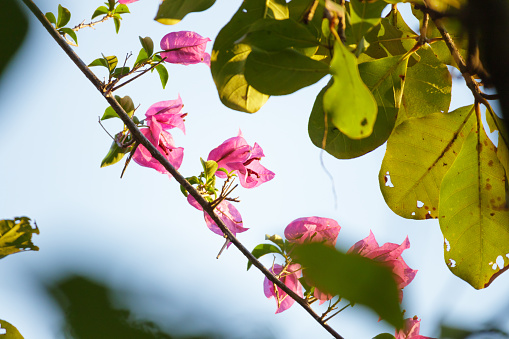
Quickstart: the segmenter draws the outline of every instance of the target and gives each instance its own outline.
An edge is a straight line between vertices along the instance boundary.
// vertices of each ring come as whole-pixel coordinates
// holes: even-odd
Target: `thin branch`
[[[159,61],[153,65],[149,68],[145,70],[141,73],[134,77],[119,85],[111,89],[112,92],[126,85],[132,81],[143,75],[156,67],[166,59],[166,57]]]
[[[180,184],[191,194],[203,209],[212,219],[226,236],[252,264],[256,267],[273,283],[279,288],[285,292],[307,311],[312,317],[334,337],[340,339],[344,338],[327,324],[325,324],[317,313],[307,304],[306,300],[299,296],[278,279],[259,261],[252,254],[247,248],[243,246],[215,213],[213,209],[210,205],[202,196],[173,166],[157,149],[141,132],[136,125],[115,99],[111,91],[105,91],[102,83],[90,70],[76,54],[49,22],[44,15],[34,3],[30,0],[22,0],[60,46],[83,73],[102,94],[130,131],[133,138],[147,149],[155,159],[159,161],[163,166],[175,179]]]
[[[95,29],[95,25],[106,21],[111,17],[107,15],[100,20],[93,22],[87,23],[89,24],[84,24],[85,20],[84,20],[79,24],[72,28],[73,31],[77,31],[83,28],[90,27]]]

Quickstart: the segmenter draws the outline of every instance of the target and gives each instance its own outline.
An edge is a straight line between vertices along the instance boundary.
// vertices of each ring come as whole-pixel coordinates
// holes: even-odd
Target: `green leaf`
[[[381,20],[381,16],[382,10],[388,5],[383,1],[374,1],[374,2],[355,0],[351,0],[348,7],[352,38],[355,44],[359,44],[359,43],[366,33],[368,33],[371,29],[379,24]]]
[[[116,78],[119,78],[128,74],[130,70],[129,67],[119,67],[118,69],[117,67],[111,75]]]
[[[445,238],[444,253],[444,259],[452,273],[464,280],[478,290],[486,287],[509,266],[509,231],[507,224],[509,217],[509,208],[505,193],[506,180],[505,171],[496,154],[496,148],[486,134],[479,117],[475,128],[469,133],[459,154],[449,170],[444,177],[440,189],[439,219],[442,232]],[[496,266],[501,257],[502,267]]]
[[[258,259],[263,256],[267,254],[274,253],[282,254],[280,250],[276,246],[269,244],[259,244],[253,249],[251,253]],[[247,268],[248,271],[250,269],[252,265],[251,261],[248,261]]]
[[[314,60],[292,49],[287,49],[276,52],[268,52],[256,49],[248,55],[245,65],[245,77],[248,83],[261,93],[272,95],[286,95],[313,84],[329,73],[329,66],[322,62]]]
[[[113,17],[114,22],[115,26],[116,33],[118,34],[120,27],[120,23],[121,25],[120,19],[117,17]]]
[[[113,72],[116,67],[118,63],[118,60],[116,56],[110,56],[104,57],[103,55],[103,57],[107,64],[107,66],[111,75],[112,71]]]
[[[20,3],[15,0],[2,0],[2,7],[0,11],[0,32],[2,32],[2,42],[0,62],[0,76],[8,64],[9,61],[13,58],[25,39],[28,28],[28,20],[24,10],[20,7]]]
[[[387,143],[387,150],[379,174],[379,183],[381,191],[388,206],[397,214],[405,218],[414,219],[438,218],[440,184],[444,176],[452,165],[457,155],[460,151],[463,143],[473,124],[472,115],[474,110],[473,106],[466,106],[449,113],[436,113],[420,118],[411,118],[403,122],[395,128]]]
[[[315,35],[310,32],[307,27],[292,19],[278,20],[271,18],[262,18],[252,24],[248,32],[238,43],[242,43],[262,49],[266,51],[280,51],[289,47],[297,48],[316,47],[320,44]]]
[[[125,154],[130,152],[132,148],[132,146],[124,148],[119,147],[115,141],[113,141],[107,154],[101,162],[101,168],[112,165],[118,162],[123,158]]]
[[[149,58],[147,54],[147,53],[144,48],[141,48],[139,53],[135,62],[133,68],[139,64],[148,60]]]
[[[33,229],[30,224],[30,218],[26,217],[16,217],[12,220],[6,219],[4,220],[0,220],[0,259],[8,255],[29,250],[37,251],[40,249],[32,243],[32,234],[39,234],[39,230],[36,225]]]
[[[410,117],[422,117],[428,114],[448,111],[451,99],[452,79],[446,65],[442,64],[437,58],[430,47],[424,45],[416,52],[420,57],[420,61],[407,69],[405,89],[403,93],[403,99],[402,103],[405,108],[406,116],[399,116],[398,121]]]
[[[5,329],[6,331],[5,333],[1,335],[2,339],[23,339],[23,337],[16,328],[11,324],[6,321],[2,320],[0,320],[0,327],[1,329]]]
[[[323,292],[333,295],[339,295],[353,302],[362,304],[372,309],[382,318],[397,328],[403,328],[403,317],[400,309],[397,285],[390,269],[372,260],[356,255],[349,255],[339,252],[335,249],[318,243],[311,243],[295,247],[292,253],[292,257],[305,268],[303,272],[311,284]]]
[[[152,56],[153,52],[154,46],[153,40],[149,37],[142,38],[141,35],[139,38],[140,42],[148,57]]]
[[[109,69],[108,62],[105,58],[99,58],[97,59],[96,59],[89,64],[88,67],[101,66],[105,67]]]
[[[115,8],[114,12],[118,14],[130,13],[129,9],[128,8],[125,4],[120,4]]]
[[[113,11],[117,0],[108,0],[109,10],[112,11]]]
[[[103,15],[107,15],[109,11],[107,7],[103,6],[99,6],[94,12],[91,18],[92,19],[93,19],[98,16]]]
[[[169,76],[168,72],[166,68],[163,64],[160,64],[155,67],[155,68],[159,75],[163,89],[164,89],[168,81],[169,77]]]
[[[206,181],[207,181],[211,178],[215,177],[215,174],[218,168],[218,164],[214,160],[204,161],[201,157],[200,160],[204,169],[204,173]]]
[[[127,114],[132,118],[135,108],[134,104],[132,100],[129,96],[125,96],[121,98],[120,99],[120,100],[117,99],[119,103]]]
[[[333,126],[329,116],[327,123],[327,131],[325,127],[325,114],[323,108],[323,95],[330,84],[323,89],[317,97],[310,116],[308,127],[309,135],[313,143],[318,147],[323,148],[330,154],[340,159],[349,159],[363,155],[377,148],[385,142],[393,130],[400,105],[407,65],[407,59],[400,56],[393,56],[359,64],[359,71],[362,79],[371,91],[378,105],[378,112],[372,133],[369,137],[362,139],[351,139]]]
[[[56,25],[56,19],[53,13],[51,12],[47,12],[45,15],[45,16],[48,20],[51,23],[55,25]]]
[[[227,107],[244,112],[253,113],[257,111],[265,104],[269,96],[261,93],[248,84],[244,76],[244,67],[246,59],[251,51],[251,46],[244,44],[235,43],[248,32],[250,25],[259,19],[268,17],[280,20],[288,18],[288,9],[284,0],[270,0],[262,3],[256,0],[245,0],[232,18],[229,23],[222,28],[215,40],[211,57],[211,72],[218,91],[220,99]]]
[[[101,121],[104,120],[112,118],[119,118],[118,114],[115,111],[111,106],[108,106],[105,111],[102,117],[101,116]]]
[[[77,40],[77,36],[75,32],[70,28],[60,28],[59,31],[61,34],[64,33],[68,35],[73,39],[76,44],[78,44]]]
[[[65,26],[69,21],[71,17],[71,14],[69,10],[59,4],[58,9],[58,17],[56,25],[56,28],[60,28]]]
[[[265,236],[265,240],[268,240],[276,244],[277,245],[282,249],[284,249],[285,245],[285,243],[282,237],[276,234],[275,234],[271,236],[270,237],[267,233]]]
[[[383,333],[379,334],[376,336],[372,338],[374,339],[395,339],[394,335],[387,333]]]
[[[340,42],[336,42],[334,46],[334,53],[331,65],[331,72],[333,76],[333,85],[324,93],[323,104],[324,111],[331,119],[332,124],[348,137],[352,139],[359,139],[368,137],[372,132],[377,114],[377,104],[373,96],[368,88],[363,82],[358,71],[356,57]]]
[[[195,0],[191,1],[185,0],[164,0],[160,5],[158,11],[154,20],[167,25],[173,25],[179,22],[188,14],[192,12],[198,12],[203,11],[211,7],[215,2],[215,0]]]

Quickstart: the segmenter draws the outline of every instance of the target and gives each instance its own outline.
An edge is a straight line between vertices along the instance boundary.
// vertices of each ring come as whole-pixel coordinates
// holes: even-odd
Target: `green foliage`
[[[100,168],[112,165],[118,162],[123,158],[125,154],[129,153],[132,149],[133,147],[131,146],[123,148],[119,147],[115,141],[113,141],[109,150],[107,154],[101,162]]]
[[[4,334],[0,335],[3,339],[23,339],[23,337],[19,332],[16,327],[6,321],[2,320],[0,320],[0,328],[6,330]]]
[[[92,19],[93,19],[101,15],[107,15],[109,13],[109,9],[108,8],[104,6],[99,6],[94,12],[91,18]]]
[[[60,28],[66,26],[69,21],[70,21],[71,15],[70,11],[66,8],[62,6],[59,3],[58,10],[58,16],[56,20],[56,28]]]
[[[192,12],[198,12],[203,11],[211,7],[215,2],[215,0],[195,0],[191,1],[185,0],[163,0],[159,7],[158,11],[156,15],[155,20],[163,24],[170,25],[176,24],[182,20],[186,15]]]
[[[16,52],[22,44],[26,36],[28,29],[28,21],[24,13],[19,6],[17,0],[2,0],[2,8],[0,11],[0,31],[2,35],[0,65],[0,76],[3,71]]]
[[[352,43],[358,44],[369,31],[380,23],[382,10],[388,5],[382,1],[376,1],[372,2],[357,0],[350,0],[348,8],[350,28],[351,28],[350,34],[353,40]]]
[[[8,219],[0,220],[0,259],[8,255],[29,250],[37,251],[40,249],[32,243],[32,234],[39,234],[39,230],[36,225],[34,229],[30,224],[30,219],[27,217],[16,217],[12,220]]]
[[[369,259],[360,256],[344,254],[331,247],[316,243],[311,243],[296,247],[292,253],[292,257],[304,267],[303,274],[312,284],[322,292],[343,297],[355,303],[359,303],[367,306],[379,314],[379,316],[397,328],[403,328],[403,316],[400,309],[398,291],[395,281],[390,269]]]
[[[372,339],[395,339],[394,335],[387,333],[382,333],[380,334],[379,334]]]
[[[259,244],[253,249],[251,253],[258,259],[263,256],[267,254],[273,253],[282,255],[281,250],[277,247],[273,245],[269,244]],[[248,271],[250,269],[252,265],[251,261],[248,261],[247,268]]]

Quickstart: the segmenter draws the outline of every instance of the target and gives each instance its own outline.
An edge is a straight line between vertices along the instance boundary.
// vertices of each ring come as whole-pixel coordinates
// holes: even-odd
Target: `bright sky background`
[[[37,221],[41,234],[32,238],[41,251],[11,255],[1,261],[0,298],[0,317],[15,325],[26,339],[57,339],[62,317],[45,294],[39,280],[54,278],[69,271],[93,275],[100,281],[134,292],[134,299],[120,301],[164,327],[177,320],[195,328],[212,329],[221,328],[239,338],[256,338],[265,333],[272,333],[275,338],[328,338],[329,334],[297,304],[283,314],[275,315],[276,302],[265,298],[262,287],[263,275],[255,269],[246,272],[246,260],[233,246],[217,261],[215,257],[224,240],[206,228],[202,213],[187,204],[174,179],[131,163],[123,179],[118,179],[124,163],[100,169],[99,164],[112,143],[97,121],[108,104],[31,15],[31,29],[25,44],[0,83],[0,160],[0,220],[25,215]],[[149,74],[118,91],[118,96],[130,95],[136,105],[140,104],[137,116],[141,118],[148,107],[158,101],[176,99],[179,93],[185,105],[187,134],[171,130],[177,145],[185,148],[184,162],[179,171],[186,176],[197,175],[201,169],[199,157],[206,158],[210,150],[237,133],[240,128],[249,144],[259,143],[266,156],[261,163],[276,174],[275,179],[249,191],[241,187],[234,193],[243,200],[237,206],[249,231],[238,236],[249,250],[263,241],[265,234],[283,234],[286,224],[299,217],[320,216],[336,219],[342,227],[337,243],[338,248],[346,250],[372,230],[380,245],[387,242],[401,243],[408,234],[412,246],[402,255],[410,267],[419,270],[415,279],[404,291],[403,306],[408,317],[419,315],[422,335],[438,337],[437,328],[442,319],[448,323],[475,327],[496,315],[509,322],[507,297],[509,290],[509,274],[502,275],[486,290],[478,291],[451,274],[443,260],[443,240],[437,220],[423,221],[404,220],[386,207],[376,179],[386,146],[358,159],[342,161],[323,154],[325,166],[332,175],[338,199],[336,209],[330,181],[320,164],[320,150],[313,146],[307,134],[307,121],[316,95],[326,83],[327,79],[287,97],[274,97],[257,113],[251,115],[230,110],[220,103],[208,66],[200,64],[190,66],[168,65],[170,80],[166,89],[162,90],[157,73]],[[152,20],[157,10],[158,1],[142,0],[130,6],[132,14],[125,15],[118,37],[111,21],[79,32],[77,53],[87,64],[102,54],[115,55],[121,60],[132,51],[131,66],[141,46],[137,36],[151,36],[157,47],[161,38],[170,31],[191,30],[213,40],[241,2],[220,0],[208,11],[190,15],[176,26],[164,26]],[[377,334],[394,330],[372,313],[356,305],[330,321],[331,326],[347,339],[371,338]],[[101,1],[67,1],[62,4],[72,11],[71,27],[90,17]],[[454,86],[452,108],[470,104],[472,99],[467,91]],[[37,1],[43,12],[57,12],[58,0]],[[120,121],[105,121],[105,127],[114,135],[121,127]],[[100,79],[107,75],[103,69],[94,68]],[[263,262],[268,266],[273,262],[268,256]]]

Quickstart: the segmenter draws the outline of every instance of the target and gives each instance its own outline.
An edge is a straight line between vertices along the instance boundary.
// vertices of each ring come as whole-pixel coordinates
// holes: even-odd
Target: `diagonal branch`
[[[90,81],[101,93],[130,131],[134,139],[146,148],[156,160],[158,160],[171,175],[193,196],[203,209],[213,220],[227,237],[251,263],[261,271],[269,280],[295,300],[301,306],[334,337],[340,339],[344,338],[322,320],[320,316],[309,306],[305,299],[301,298],[272,274],[261,262],[257,260],[247,248],[243,246],[225,225],[221,219],[216,214],[210,205],[199,193],[172,165],[142,133],[116,100],[111,91],[105,89],[104,85],[90,70],[54,28],[35,4],[30,0],[22,0],[69,57]]]

